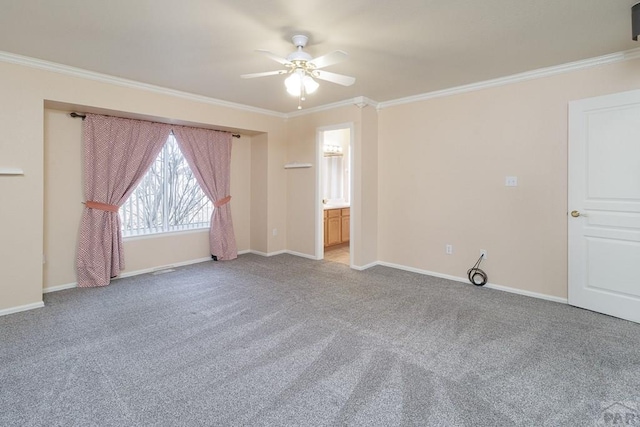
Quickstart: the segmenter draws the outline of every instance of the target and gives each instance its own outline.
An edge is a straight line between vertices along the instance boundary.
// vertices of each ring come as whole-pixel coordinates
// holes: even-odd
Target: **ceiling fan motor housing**
[[[291,62],[300,61],[304,62],[308,61],[312,59],[311,55],[307,53],[302,50],[306,45],[308,41],[308,37],[304,35],[296,35],[292,37],[293,44],[297,47],[297,51],[294,52],[287,56],[287,60]]]
[[[292,40],[293,44],[298,48],[304,48],[306,45],[308,41],[308,37],[305,35],[293,35]]]
[[[303,51],[296,51],[287,56],[287,60],[293,63],[293,62],[298,61],[308,61],[312,59],[311,55]]]

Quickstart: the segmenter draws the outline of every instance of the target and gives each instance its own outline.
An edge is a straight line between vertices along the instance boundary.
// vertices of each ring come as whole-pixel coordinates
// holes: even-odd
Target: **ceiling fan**
[[[287,92],[299,99],[298,109],[302,109],[301,102],[305,100],[306,95],[315,92],[320,85],[313,78],[327,81],[345,86],[349,86],[353,84],[356,79],[352,77],[322,70],[321,69],[334,64],[344,61],[348,56],[346,52],[338,50],[315,58],[303,50],[308,41],[307,35],[293,35],[292,40],[297,50],[290,54],[285,58],[280,57],[267,50],[256,50],[286,67],[280,70],[240,75],[245,79],[277,75],[281,75],[288,74],[289,76],[285,81]]]

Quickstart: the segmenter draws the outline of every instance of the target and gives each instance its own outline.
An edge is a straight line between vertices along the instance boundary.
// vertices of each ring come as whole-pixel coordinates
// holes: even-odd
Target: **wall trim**
[[[526,296],[550,301],[564,304],[568,304],[567,298],[563,298],[531,291],[523,290],[506,286],[488,283],[482,287]],[[463,283],[472,286],[468,281],[468,279],[456,276],[410,267],[398,264],[390,263],[382,261],[377,261],[376,265],[388,267],[411,272],[450,280]]]
[[[253,250],[249,250],[244,253],[250,253],[261,256],[266,257],[270,257],[285,254],[287,254],[313,260],[319,260],[319,258],[314,255],[307,254],[299,252],[288,250],[281,250],[267,253],[259,251]]]
[[[319,258],[314,255],[311,255],[298,252],[294,251],[287,250],[286,253],[292,255],[308,259],[313,260],[319,260]]]
[[[355,270],[359,271],[363,271],[381,264],[377,261],[376,262],[370,263],[363,266],[358,266],[354,264],[353,263],[350,267]]]
[[[152,92],[216,106],[230,108],[243,111],[267,115],[285,119],[287,115],[279,112],[209,97],[167,88],[137,81],[122,78],[69,66],[48,61],[2,51],[0,51],[0,61],[29,67],[85,79],[129,88],[145,90]]]
[[[72,289],[77,287],[77,282],[73,282],[71,283],[70,283],[58,285],[46,287],[43,288],[43,294],[60,291],[68,289]]]
[[[249,253],[250,253],[266,257],[270,257],[279,255],[287,253],[287,250],[283,250],[272,252],[267,253],[255,250],[250,250]]]
[[[293,118],[315,113],[347,106],[356,106],[359,108],[363,108],[367,106],[371,106],[378,109],[379,103],[364,96],[358,96],[358,97],[346,99],[341,101],[336,102],[306,109],[299,110],[286,114],[286,118]]]
[[[489,283],[483,286],[491,289],[503,291],[521,295],[541,299],[546,300],[563,304],[568,304],[568,299],[540,293],[518,289],[500,285]]]
[[[150,273],[167,269],[185,266],[198,263],[212,261],[211,257],[206,257],[204,258],[194,259],[166,265],[133,271],[124,273],[112,279],[112,281],[124,278]],[[69,289],[77,288],[77,282],[69,283],[68,284],[58,285],[43,288],[43,294],[53,292]]]
[[[150,273],[167,269],[172,268],[180,267],[204,262],[213,261],[211,257],[208,257],[196,259],[165,265],[144,269],[128,272],[124,273],[111,280],[116,280],[129,277]]]
[[[467,278],[450,275],[382,261],[378,261],[361,266],[351,264],[350,268],[360,272],[379,265],[396,269],[450,280],[467,284],[469,284]],[[568,299],[555,296],[489,283],[483,286],[487,288],[555,302],[564,304],[568,304]],[[151,268],[138,270],[122,274],[113,280],[149,273],[170,268],[179,267],[198,263],[211,261],[211,257],[207,257]],[[239,256],[250,253],[266,257],[270,257],[283,254],[287,254],[313,260],[318,260],[316,256],[288,250],[283,250],[267,253],[254,250],[245,250],[237,252]],[[45,303],[42,302],[0,310],[0,316],[22,311],[43,307]],[[47,293],[76,288],[77,282],[43,288],[43,293]]]
[[[379,110],[385,108],[437,98],[449,96],[551,76],[597,66],[632,60],[640,58],[640,47],[629,50],[533,70],[479,82],[468,84],[387,101],[379,102],[363,96],[356,97],[332,103],[288,113],[284,113],[176,90],[136,81],[108,75],[26,56],[0,51],[0,61],[58,73],[119,86],[143,90],[176,97],[207,104],[286,119],[315,113],[341,107],[354,105],[360,108],[371,106]]]
[[[249,250],[244,253],[250,253],[258,255],[265,257],[270,257],[279,255],[284,254],[290,254],[292,255],[310,259],[315,260],[319,259],[314,256],[302,253],[288,250],[281,250],[267,253],[259,251],[253,250]]]
[[[0,310],[0,316],[3,316],[30,310],[44,307],[44,303],[45,302],[42,301],[38,302],[9,308]]]
[[[350,268],[359,271],[363,271],[376,266],[382,266],[424,275],[446,279],[466,284],[472,286],[466,278],[430,271],[398,264],[381,261],[377,261],[360,267],[351,263]],[[531,291],[523,290],[506,286],[488,283],[482,287],[516,294],[555,302],[564,304],[568,304],[568,299],[554,296]],[[292,251],[281,251],[272,255],[285,253],[315,260],[316,258],[312,256]],[[266,256],[273,256],[265,254],[252,251],[254,253]]]
[[[636,48],[630,50],[577,61],[533,70],[489,80],[444,89],[378,103],[378,109],[386,108],[411,103],[460,94],[505,85],[562,74],[602,65],[611,64],[640,58],[640,48]]]

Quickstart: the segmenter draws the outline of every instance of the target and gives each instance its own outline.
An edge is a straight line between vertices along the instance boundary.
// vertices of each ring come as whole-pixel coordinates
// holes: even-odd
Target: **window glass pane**
[[[182,229],[208,227],[211,213],[211,204],[206,196],[199,186],[191,170],[179,149],[174,137],[171,136],[166,146],[167,175],[166,179],[167,187],[166,193],[167,197],[167,213],[168,225],[171,230],[178,230]]]
[[[211,214],[213,210],[212,204],[202,191],[181,152],[173,135],[170,135],[169,139],[145,176],[130,197],[120,209],[123,236],[131,236],[199,228],[208,228]]]

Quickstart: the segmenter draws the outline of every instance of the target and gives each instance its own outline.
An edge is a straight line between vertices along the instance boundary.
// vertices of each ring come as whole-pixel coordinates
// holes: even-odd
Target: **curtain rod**
[[[83,121],[86,117],[86,115],[75,112],[71,112],[70,115],[73,118],[81,118]],[[241,135],[239,134],[232,134],[232,137],[237,138],[241,138]]]

